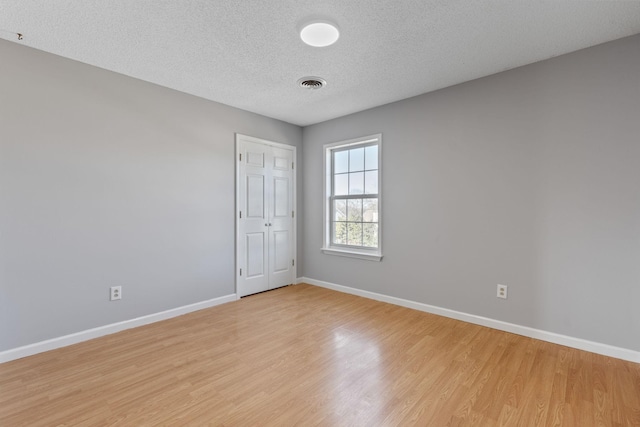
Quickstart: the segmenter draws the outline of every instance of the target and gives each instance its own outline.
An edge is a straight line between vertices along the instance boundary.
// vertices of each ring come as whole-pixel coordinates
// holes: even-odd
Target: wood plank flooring
[[[0,426],[155,426],[159,425],[270,426],[622,426],[640,426],[640,365],[308,285],[298,285],[248,297],[242,300],[0,365]]]

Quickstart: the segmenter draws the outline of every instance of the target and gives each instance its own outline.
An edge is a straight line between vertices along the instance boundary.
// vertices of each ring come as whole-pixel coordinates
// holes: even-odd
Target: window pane
[[[347,219],[347,205],[346,200],[334,200],[334,204],[333,219],[335,221],[346,221]]]
[[[365,169],[367,170],[378,169],[378,145],[373,145],[365,148]]]
[[[358,194],[364,194],[364,172],[357,172],[355,173],[349,173],[349,195]]]
[[[342,174],[338,175],[334,175],[334,195],[347,195],[349,187],[348,182],[349,181],[348,174]]]
[[[362,221],[362,199],[348,199],[348,206],[347,221],[355,221],[359,222]]]
[[[379,195],[380,190],[379,181],[381,175],[379,156],[381,147],[379,139],[374,136],[332,145],[325,148],[324,153],[329,161],[326,172],[330,179],[330,191],[326,198],[325,209],[329,209],[329,217],[324,224],[325,241],[322,243],[329,248],[333,247],[346,251],[377,253],[381,248],[380,244],[382,231],[380,222],[381,210]]]
[[[350,155],[349,164],[349,171],[352,172],[360,171],[364,170],[364,148],[357,148],[355,149],[349,150]]]
[[[347,222],[334,222],[333,225],[333,244],[347,244]]]
[[[365,194],[378,194],[378,170],[365,172]]]
[[[363,199],[363,222],[378,222],[378,199]]]
[[[344,173],[348,172],[349,154],[348,150],[334,152],[334,173]]]
[[[347,237],[348,245],[357,246],[362,246],[362,223],[347,223]]]
[[[378,223],[364,223],[363,226],[363,246],[368,247],[378,247]]]

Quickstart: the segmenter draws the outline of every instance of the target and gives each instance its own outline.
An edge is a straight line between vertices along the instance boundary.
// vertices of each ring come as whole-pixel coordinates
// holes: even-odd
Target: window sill
[[[381,262],[383,255],[379,253],[373,252],[367,252],[361,251],[330,248],[323,247],[321,250],[324,254],[353,258],[371,261]]]

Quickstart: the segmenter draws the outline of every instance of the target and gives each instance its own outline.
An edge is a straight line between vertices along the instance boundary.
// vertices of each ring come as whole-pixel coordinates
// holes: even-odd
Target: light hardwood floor
[[[470,425],[493,426],[640,426],[640,365],[312,286],[300,284],[245,298],[239,301],[0,365],[0,426],[154,426],[159,425],[290,426],[447,426]]]

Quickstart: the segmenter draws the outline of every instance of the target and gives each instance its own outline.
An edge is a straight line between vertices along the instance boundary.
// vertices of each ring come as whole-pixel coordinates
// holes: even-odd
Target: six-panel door
[[[239,212],[238,217],[238,260],[239,268],[237,280],[239,297],[287,285],[293,283],[293,249],[294,245],[293,220],[293,150],[276,147],[245,139],[239,138],[239,157],[240,167],[238,177]]]

